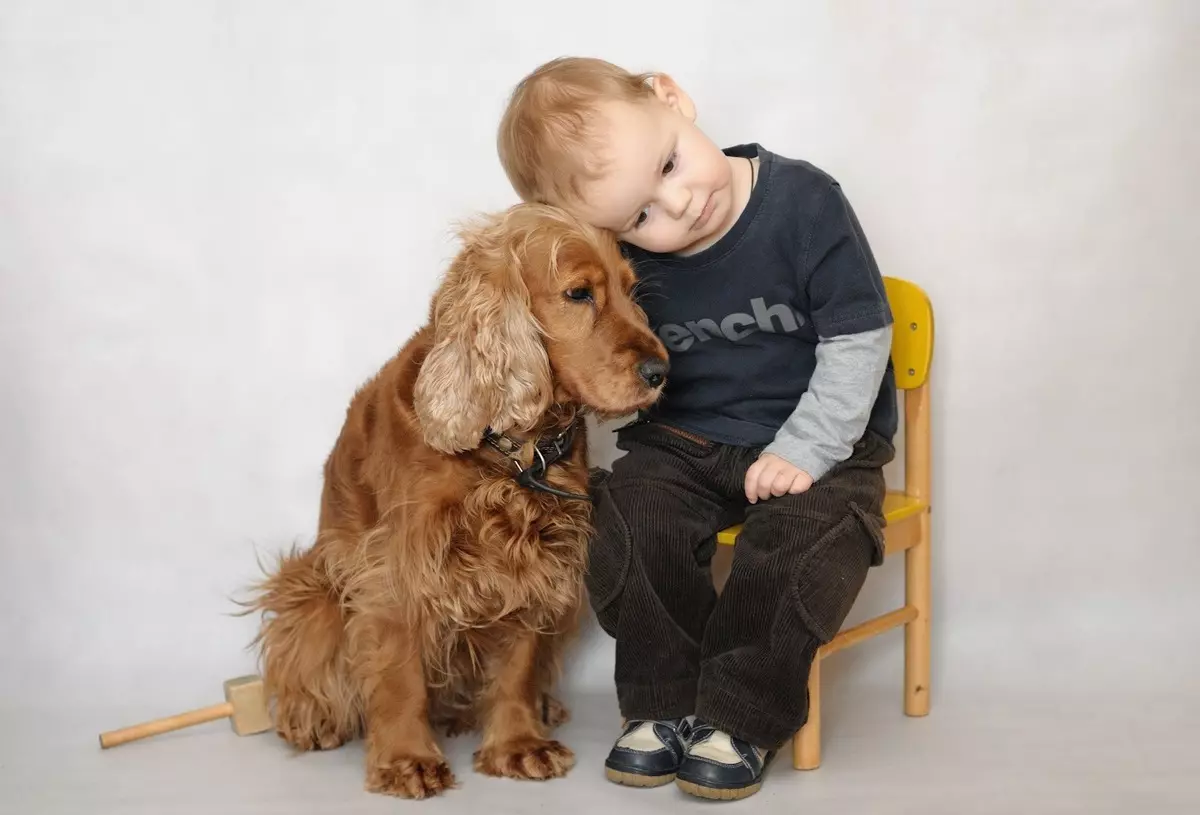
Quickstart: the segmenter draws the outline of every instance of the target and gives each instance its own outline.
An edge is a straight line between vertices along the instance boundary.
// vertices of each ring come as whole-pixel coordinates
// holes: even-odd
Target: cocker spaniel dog
[[[264,618],[256,641],[279,735],[300,750],[330,749],[362,734],[366,741],[366,788],[415,799],[437,794],[456,784],[434,732],[483,731],[474,766],[484,774],[524,779],[562,777],[574,764],[574,753],[548,735],[567,713],[550,693],[563,647],[576,627],[583,603],[583,574],[590,523],[584,413],[616,418],[646,407],[659,398],[667,371],[667,353],[631,297],[634,276],[611,235],[584,225],[556,208],[521,204],[463,230],[463,245],[433,298],[428,322],[354,396],[324,471],[318,533],[313,547],[283,555],[247,604]]]

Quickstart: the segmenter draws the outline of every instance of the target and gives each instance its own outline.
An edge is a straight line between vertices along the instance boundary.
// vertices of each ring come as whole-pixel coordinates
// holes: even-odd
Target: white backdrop
[[[672,73],[698,102],[701,124],[719,144],[748,141],[815,162],[839,178],[859,211],[884,271],[923,284],[938,309],[934,388],[936,535],[935,694],[1006,689],[1152,693],[1196,687],[1200,484],[1200,338],[1194,228],[1200,205],[1200,5],[1191,2],[917,3],[763,1],[733,13],[731,3],[512,3],[502,12],[482,3],[308,2],[116,2],[8,0],[0,10],[0,694],[6,704],[86,708],[130,704],[147,717],[209,702],[223,678],[252,670],[253,620],[231,617],[231,598],[256,576],[255,557],[312,536],[322,464],[352,392],[418,325],[452,244],[453,220],[513,201],[494,154],[494,126],[510,86],[540,61],[569,52]],[[840,682],[899,684],[898,635],[837,662]],[[576,687],[608,687],[612,644],[590,631],[568,675]],[[873,574],[856,617],[899,596],[895,563]],[[611,440],[596,436],[597,459],[612,460]]]

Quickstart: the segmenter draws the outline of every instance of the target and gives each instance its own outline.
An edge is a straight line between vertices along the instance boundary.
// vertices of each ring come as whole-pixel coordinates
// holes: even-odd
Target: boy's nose
[[[670,191],[663,202],[663,206],[672,217],[677,219],[686,214],[690,206],[692,196],[690,190],[683,188],[676,188]]]

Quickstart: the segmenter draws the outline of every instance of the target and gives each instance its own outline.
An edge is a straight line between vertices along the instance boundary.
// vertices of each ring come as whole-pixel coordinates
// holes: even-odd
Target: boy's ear
[[[658,100],[690,121],[694,122],[696,118],[696,109],[691,99],[673,79],[665,74],[656,74],[651,81],[653,90]]]

